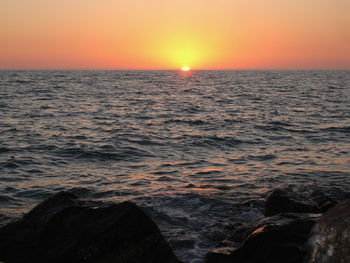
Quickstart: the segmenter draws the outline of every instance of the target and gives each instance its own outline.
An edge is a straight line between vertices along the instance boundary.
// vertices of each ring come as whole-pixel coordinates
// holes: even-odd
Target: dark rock
[[[327,211],[329,209],[333,207],[338,203],[332,199],[328,196],[319,190],[314,190],[309,197],[317,206],[318,210],[323,213]]]
[[[294,193],[289,192],[289,193],[281,189],[276,189],[269,195],[266,201],[265,206],[265,216],[271,216],[275,215],[279,213],[320,213],[321,211],[315,203],[305,201]]]
[[[318,190],[303,195],[289,190],[275,189],[268,197],[265,203],[265,218],[259,218],[249,223],[241,225],[232,224],[226,228],[232,231],[231,235],[228,239],[221,241],[217,247],[206,254],[206,262],[229,263],[233,262],[246,263],[274,263],[276,262],[299,263],[303,262],[307,249],[307,241],[308,235],[312,227],[320,217],[322,212],[324,212],[336,205],[336,202],[322,192]],[[251,200],[241,203],[240,207],[260,208],[261,204]]]
[[[293,219],[303,218],[303,215],[299,214],[280,214],[275,216],[269,217],[257,218],[257,219],[245,224],[243,224],[236,228],[233,232],[229,240],[237,243],[241,243],[250,235],[257,229],[258,229],[266,225],[284,225],[290,223]],[[308,214],[304,216],[307,217],[312,216]]]
[[[19,221],[7,225],[0,229],[0,259],[7,263],[35,262],[39,263],[44,262],[60,263],[65,262],[79,263],[84,262],[92,263],[123,262],[133,263],[140,262],[179,262],[165,240],[156,224],[139,208],[131,202],[126,202],[104,207],[92,207],[91,203],[83,202],[79,200],[72,194],[61,192],[41,203]]]
[[[343,263],[350,262],[350,200],[346,200],[326,212],[315,225],[312,230],[308,239],[309,251],[307,256],[305,262],[330,263]]]
[[[227,263],[231,262],[248,263],[279,263],[283,262],[290,263],[301,263],[306,253],[306,243],[309,232],[316,221],[320,216],[319,214],[281,214],[275,216],[258,220],[243,226],[236,230],[232,237],[234,241],[244,240],[239,247],[235,249],[223,248],[217,248],[209,252],[206,256],[206,263]]]
[[[228,261],[227,261],[231,254],[234,252],[235,248],[231,247],[221,247],[213,249],[207,253],[205,258],[206,262],[220,263],[223,262],[230,262]]]

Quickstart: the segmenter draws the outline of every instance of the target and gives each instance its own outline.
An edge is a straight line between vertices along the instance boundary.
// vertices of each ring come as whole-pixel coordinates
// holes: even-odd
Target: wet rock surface
[[[261,217],[251,222],[234,227],[230,236],[207,254],[205,259],[207,263],[274,263],[286,262],[287,263],[302,263],[306,257],[308,247],[307,243],[310,231],[315,224],[324,212],[334,206],[337,203],[320,191],[316,190],[310,193],[306,196],[301,196],[294,192],[280,189],[275,189],[267,198],[265,204],[265,217]]]
[[[274,216],[260,219],[237,228],[228,240],[238,245],[238,246],[230,251],[229,247],[220,247],[213,250],[206,255],[206,262],[238,262],[243,263],[247,262],[251,263],[278,262],[288,262],[292,263],[301,262],[306,252],[306,243],[308,235],[312,227],[320,216],[320,214],[308,214],[291,213],[287,214],[281,214]]]
[[[100,204],[78,200],[74,195],[64,192],[60,192],[40,204],[18,221],[8,224],[0,229],[0,260],[9,263],[14,262],[18,263],[23,262],[94,262],[131,262],[162,262],[179,262],[175,256],[155,223],[139,208],[135,204],[128,202],[106,206]]]
[[[323,213],[325,212],[336,205],[337,203],[337,202],[319,190],[314,190],[310,195],[309,197],[311,201],[315,203],[318,210]]]
[[[310,263],[314,262],[323,263],[343,263],[350,262],[350,200],[346,200],[326,212],[315,225],[312,230],[308,241],[309,249],[305,262]]]
[[[334,206],[337,203],[320,191],[318,190],[313,191],[309,196],[300,196],[296,193],[280,189],[276,189],[268,196],[265,205],[265,216],[271,216],[275,215],[279,213],[285,213],[289,212],[294,213],[319,213],[327,211],[330,208]]]

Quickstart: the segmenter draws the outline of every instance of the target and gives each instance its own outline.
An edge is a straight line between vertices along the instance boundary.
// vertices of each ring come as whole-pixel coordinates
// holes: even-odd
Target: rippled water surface
[[[332,195],[350,191],[350,71],[196,71],[185,73],[174,71],[0,71],[0,225],[18,217],[43,199],[60,190],[70,191],[83,198],[114,202],[132,200],[144,208],[158,224],[178,256],[186,262],[201,262],[204,253],[225,236],[225,225],[237,221],[246,221],[262,214],[261,201],[271,189],[281,186],[306,191],[317,187]],[[246,200],[256,200],[249,207],[241,204]]]

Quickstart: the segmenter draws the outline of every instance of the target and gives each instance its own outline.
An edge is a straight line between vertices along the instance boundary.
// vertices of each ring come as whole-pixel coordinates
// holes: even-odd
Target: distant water
[[[174,71],[0,71],[0,224],[5,223],[16,218],[53,193],[63,190],[72,192],[83,198],[115,202],[131,200],[140,205],[158,224],[178,256],[186,262],[201,262],[204,254],[227,234],[226,226],[231,223],[247,221],[262,214],[262,201],[271,190],[277,187],[288,187],[303,192],[320,189],[335,198],[350,190],[350,71],[196,71],[185,73]]]

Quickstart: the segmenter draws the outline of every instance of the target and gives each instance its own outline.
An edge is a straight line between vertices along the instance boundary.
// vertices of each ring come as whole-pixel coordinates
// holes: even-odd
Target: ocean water
[[[156,222],[179,258],[187,262],[202,262],[205,253],[228,234],[228,225],[237,222],[245,222],[262,215],[264,198],[275,187],[285,187],[304,193],[318,188],[336,199],[350,190],[350,71],[192,71],[187,73],[175,71],[0,71],[0,224],[4,224],[19,217],[39,202],[56,192],[66,190],[85,198],[107,202],[134,201],[144,209]]]

